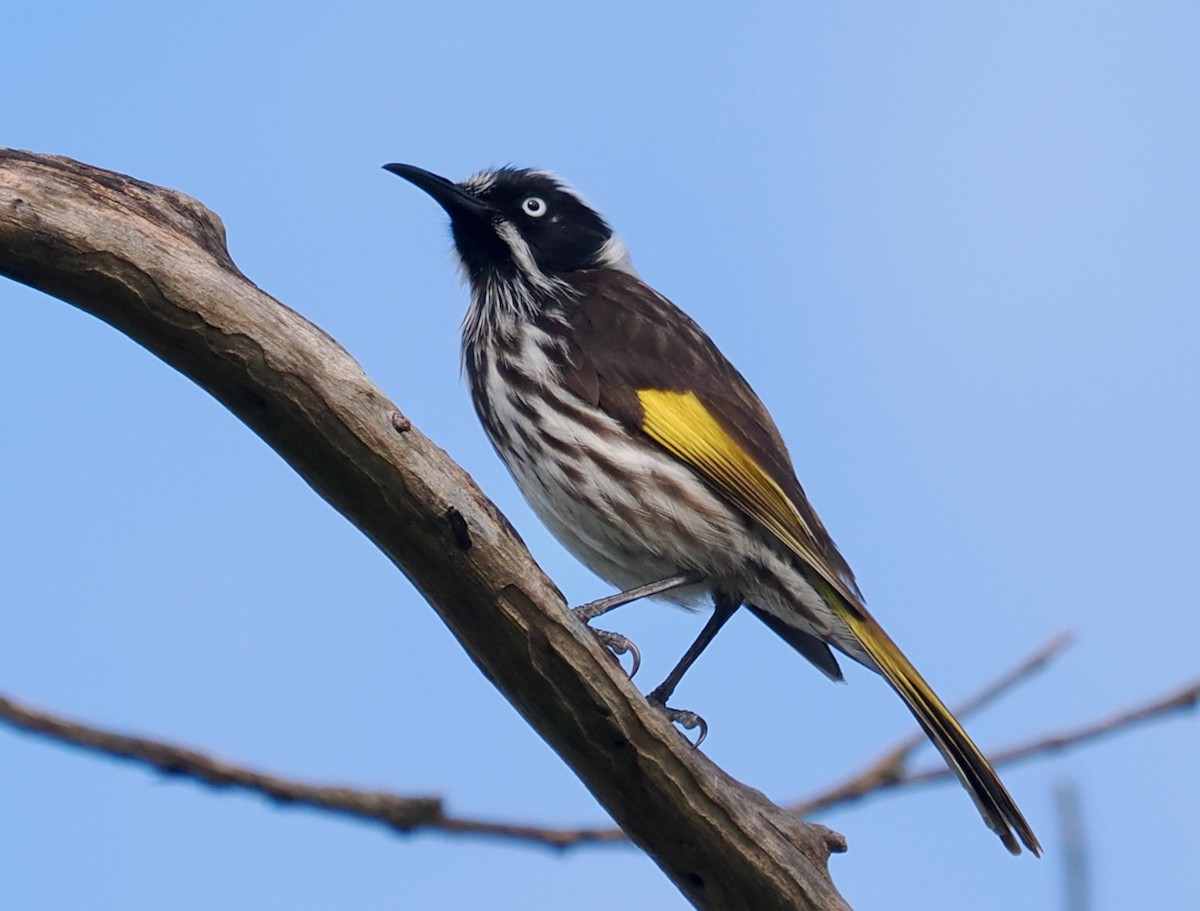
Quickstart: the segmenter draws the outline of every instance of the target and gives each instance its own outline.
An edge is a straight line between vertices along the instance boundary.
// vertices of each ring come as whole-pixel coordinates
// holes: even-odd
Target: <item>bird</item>
[[[867,609],[854,575],[811,505],[799,481],[782,435],[758,395],[698,324],[640,277],[619,234],[575,189],[550,171],[510,166],[485,169],[459,183],[410,164],[393,163],[382,166],[428,194],[448,214],[455,252],[471,298],[461,326],[462,364],[475,410],[491,443],[536,515],[572,554],[619,593],[573,609],[585,623],[624,603],[651,596],[689,606],[711,596],[714,612],[672,673],[648,697],[669,719],[704,736],[708,728],[699,714],[667,706],[681,678],[729,618],[743,606],[832,680],[843,679],[835,651],[878,673],[890,684],[970,794],[984,821],[1011,853],[1041,854],[1040,842],[993,768],[948,708]],[[625,636],[589,627],[615,654],[637,651]]]

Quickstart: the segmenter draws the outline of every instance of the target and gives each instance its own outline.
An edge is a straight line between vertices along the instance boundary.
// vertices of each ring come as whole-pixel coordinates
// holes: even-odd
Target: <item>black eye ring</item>
[[[539,218],[545,215],[548,208],[543,198],[532,196],[524,199],[521,204],[521,209],[525,214],[535,218]]]

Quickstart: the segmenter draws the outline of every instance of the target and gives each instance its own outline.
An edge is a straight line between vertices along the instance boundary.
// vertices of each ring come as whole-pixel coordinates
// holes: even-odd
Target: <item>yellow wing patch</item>
[[[775,481],[727,432],[693,392],[677,392],[655,389],[642,389],[637,392],[643,411],[642,430],[671,453],[692,466],[835,586],[839,587],[808,544],[816,538],[793,502]]]

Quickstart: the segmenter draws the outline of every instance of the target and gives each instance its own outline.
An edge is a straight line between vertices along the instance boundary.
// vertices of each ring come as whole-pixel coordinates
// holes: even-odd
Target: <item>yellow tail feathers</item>
[[[841,611],[842,617],[882,674],[904,701],[924,731],[941,753],[973,799],[987,825],[999,836],[1006,847],[1013,854],[1021,853],[1021,843],[1035,855],[1041,856],[1040,843],[991,765],[957,720],[894,642],[872,618],[849,608]]]

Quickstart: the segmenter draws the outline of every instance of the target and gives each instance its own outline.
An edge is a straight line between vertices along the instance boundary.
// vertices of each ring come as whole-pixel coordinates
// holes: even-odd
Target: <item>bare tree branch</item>
[[[217,787],[233,787],[260,794],[278,803],[312,807],[383,824],[401,832],[429,830],[453,834],[495,837],[562,849],[601,843],[629,843],[626,834],[612,827],[554,828],[456,817],[445,813],[442,799],[435,797],[405,797],[393,793],[306,784],[233,766],[195,751],[147,739],[121,735],[71,721],[0,697],[0,722],[71,745],[150,766],[160,772],[186,777]],[[992,762],[999,764],[1084,744],[1102,735],[1124,731],[1145,722],[1195,707],[1200,698],[1200,680],[1167,696],[1066,733],[1039,739],[992,755]],[[895,756],[909,753],[924,740],[909,738],[849,780],[798,806],[802,809],[826,809],[890,789],[954,779],[946,767],[897,777],[882,774],[896,766]],[[959,712],[965,714],[986,704],[1045,665],[1069,643],[1069,637],[1061,634],[964,703]]]
[[[648,853],[695,907],[710,909],[845,909],[828,876],[827,859],[839,839],[820,826],[808,826],[722,772],[653,709],[584,627],[567,614],[561,594],[539,569],[505,519],[462,470],[405,418],[336,341],[245,279],[227,253],[221,221],[198,202],[180,193],[59,157],[0,149],[0,273],[69,302],[114,326],[207,390],[281,455],[315,490],[370,538],[419,589],[484,673],[559,755],[636,844]]]

